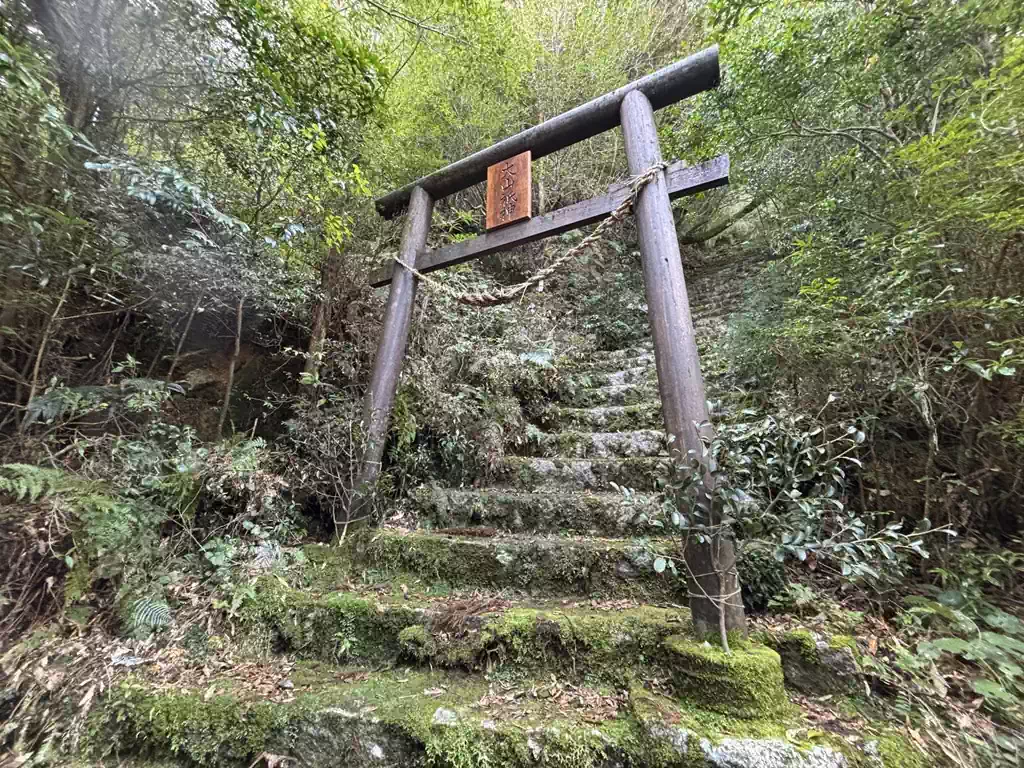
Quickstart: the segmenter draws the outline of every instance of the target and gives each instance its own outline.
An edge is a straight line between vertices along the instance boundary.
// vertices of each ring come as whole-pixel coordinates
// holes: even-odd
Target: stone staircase
[[[812,729],[785,691],[782,666],[775,651],[751,641],[735,643],[730,655],[694,635],[678,580],[653,568],[655,557],[672,552],[672,542],[653,534],[647,520],[660,514],[651,494],[630,503],[615,485],[652,492],[667,460],[651,350],[640,347],[597,355],[572,376],[578,386],[542,412],[542,432],[521,455],[504,458],[488,488],[421,488],[413,494],[415,516],[351,536],[343,546],[306,546],[299,567],[264,575],[240,610],[230,658],[224,660],[224,641],[203,636],[186,671],[170,674],[160,665],[149,665],[107,694],[105,734],[134,751],[185,764],[335,767],[426,766],[477,768],[489,766],[793,768],[894,765],[836,735]],[[718,392],[718,419],[743,419],[742,406]]]

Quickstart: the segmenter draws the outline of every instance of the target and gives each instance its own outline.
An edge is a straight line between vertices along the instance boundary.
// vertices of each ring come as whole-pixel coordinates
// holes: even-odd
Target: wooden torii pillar
[[[603,220],[632,192],[627,184],[612,186],[607,194],[464,241],[433,250],[425,248],[434,201],[486,180],[489,167],[527,151],[538,158],[622,125],[630,174],[639,174],[662,161],[653,111],[719,85],[720,78],[717,46],[707,49],[478,152],[375,200],[377,211],[388,219],[408,208],[399,258],[423,274]],[[728,184],[729,159],[724,156],[691,168],[678,163],[668,167],[640,191],[635,210],[663,413],[674,460],[681,463],[688,455],[702,456],[702,441],[696,425],[709,422],[705,393],[676,233],[669,199]],[[388,425],[408,340],[417,278],[398,262],[371,277],[371,286],[392,285],[363,414],[367,442],[356,487],[356,503],[368,492],[379,474]],[[744,617],[736,574],[733,542],[723,539],[705,544],[689,543],[686,552],[692,617],[698,633],[717,632],[723,619],[725,629],[744,631]]]

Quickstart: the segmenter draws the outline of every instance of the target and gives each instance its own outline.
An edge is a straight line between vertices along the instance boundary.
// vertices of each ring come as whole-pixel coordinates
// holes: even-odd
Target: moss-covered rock
[[[659,429],[664,427],[664,423],[659,400],[646,402],[627,406],[604,406],[588,408],[576,408],[552,405],[543,411],[540,416],[541,422],[548,428],[553,429],[615,431],[641,429]]]
[[[778,654],[769,648],[749,643],[740,643],[728,653],[709,643],[699,643],[681,635],[666,638],[664,645],[669,652],[673,686],[677,694],[688,700],[698,702],[707,709],[739,717],[768,718],[778,717],[789,705],[784,688],[781,662]]]
[[[658,507],[654,499],[637,499],[628,504],[620,492],[535,493],[505,489],[469,489],[419,488],[412,495],[419,512],[421,524],[435,529],[458,528],[478,525],[513,532],[563,532],[620,535],[624,533],[649,531],[650,527],[642,521],[658,514]]]
[[[798,629],[779,633],[765,633],[763,640],[780,654],[786,685],[807,695],[841,694],[858,694],[863,692],[862,679],[856,659],[856,641],[850,636],[836,636],[827,641],[807,630]]]
[[[602,370],[595,369],[582,372],[578,374],[571,374],[568,378],[573,382],[584,387],[613,386],[638,383],[656,383],[656,370],[652,356],[649,362],[645,362],[646,358],[640,357],[627,359],[617,366],[607,366]]]
[[[582,366],[576,366],[581,370],[604,371],[635,367],[654,364],[655,360],[653,349],[653,345],[649,340],[647,344],[636,344],[622,349],[601,351],[588,355]]]
[[[596,458],[638,457],[667,455],[667,444],[665,434],[657,430],[634,430],[615,431],[568,431],[544,433],[535,436],[531,443],[532,451],[542,456],[555,457]]]
[[[800,749],[784,741],[792,720],[740,720],[677,705],[638,686],[631,688],[628,700],[616,707],[606,703],[613,690],[585,689],[563,698],[559,682],[548,679],[525,679],[509,695],[478,677],[407,671],[376,673],[357,683],[303,683],[322,679],[322,675],[297,676],[294,700],[273,702],[253,696],[242,683],[215,696],[205,695],[203,687],[185,685],[174,690],[159,689],[138,678],[115,687],[93,714],[89,749],[94,757],[116,744],[125,755],[146,755],[155,759],[180,758],[190,763],[209,766],[249,766],[263,753],[288,757],[297,765],[318,768],[388,766],[502,766],[524,768],[540,764],[576,768],[629,765],[638,768],[696,768],[710,764],[737,768],[839,766],[842,762],[789,762],[779,763],[713,762],[716,755],[736,753],[729,740],[743,740],[747,751],[762,743],[762,754],[776,754],[780,743],[788,754],[805,757],[835,754],[818,745]]]
[[[427,533],[380,529],[350,539],[346,550],[357,567],[371,568],[382,574],[411,574],[428,582],[444,582],[451,586],[513,588],[540,594],[634,597],[656,603],[660,600],[680,601],[680,582],[669,574],[657,574],[653,568],[654,557],[672,551],[673,543],[666,539],[611,539],[547,536],[461,537]],[[316,558],[320,551],[309,549],[309,557]]]
[[[553,672],[570,679],[597,679],[622,684],[648,665],[664,665],[667,655],[662,645],[664,638],[689,630],[689,614],[686,610],[645,607],[604,610],[585,607],[550,606],[486,607],[475,609],[461,600],[449,607],[443,602],[417,606],[403,602],[384,602],[342,593],[318,596],[265,581],[254,598],[243,606],[242,615],[245,626],[258,634],[272,633],[274,647],[305,658],[337,663],[356,661],[377,664],[414,662],[435,667],[493,671],[504,668],[519,671]]]
[[[576,459],[513,457],[504,457],[496,467],[496,476],[507,484],[530,491],[541,489],[580,490],[613,490],[612,482],[618,486],[647,490],[656,488],[658,480],[667,474],[668,458],[648,457],[606,459]]]
[[[399,638],[402,631],[423,621],[422,610],[397,604],[384,609],[374,600],[343,592],[319,596],[298,590],[289,589],[264,579],[258,584],[255,597],[243,605],[242,618],[248,628],[259,633],[269,629],[278,646],[299,653],[305,657],[337,662],[353,659],[390,663],[407,650]]]
[[[562,402],[570,406],[582,408],[601,406],[613,406],[630,405],[647,402],[657,398],[658,394],[656,381],[642,381],[632,383],[601,386],[586,388],[579,388],[563,396]]]

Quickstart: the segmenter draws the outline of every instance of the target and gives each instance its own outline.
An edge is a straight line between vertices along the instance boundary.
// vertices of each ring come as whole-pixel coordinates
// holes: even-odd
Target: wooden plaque
[[[532,152],[528,150],[506,160],[488,167],[487,184],[486,230],[491,230],[530,218],[532,206],[531,162]]]

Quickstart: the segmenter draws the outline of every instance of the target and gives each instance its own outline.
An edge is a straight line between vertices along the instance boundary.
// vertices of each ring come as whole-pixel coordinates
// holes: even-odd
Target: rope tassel
[[[465,292],[455,290],[440,282],[429,277],[403,261],[398,255],[394,256],[394,261],[406,268],[433,290],[446,295],[458,302],[473,307],[482,308],[509,303],[518,299],[533,286],[548,278],[597,242],[609,226],[620,221],[631,212],[634,204],[641,190],[652,181],[667,167],[667,163],[661,162],[652,166],[642,173],[630,180],[631,189],[630,195],[619,204],[609,217],[600,223],[595,230],[574,247],[522,282],[499,289],[494,292]]]

